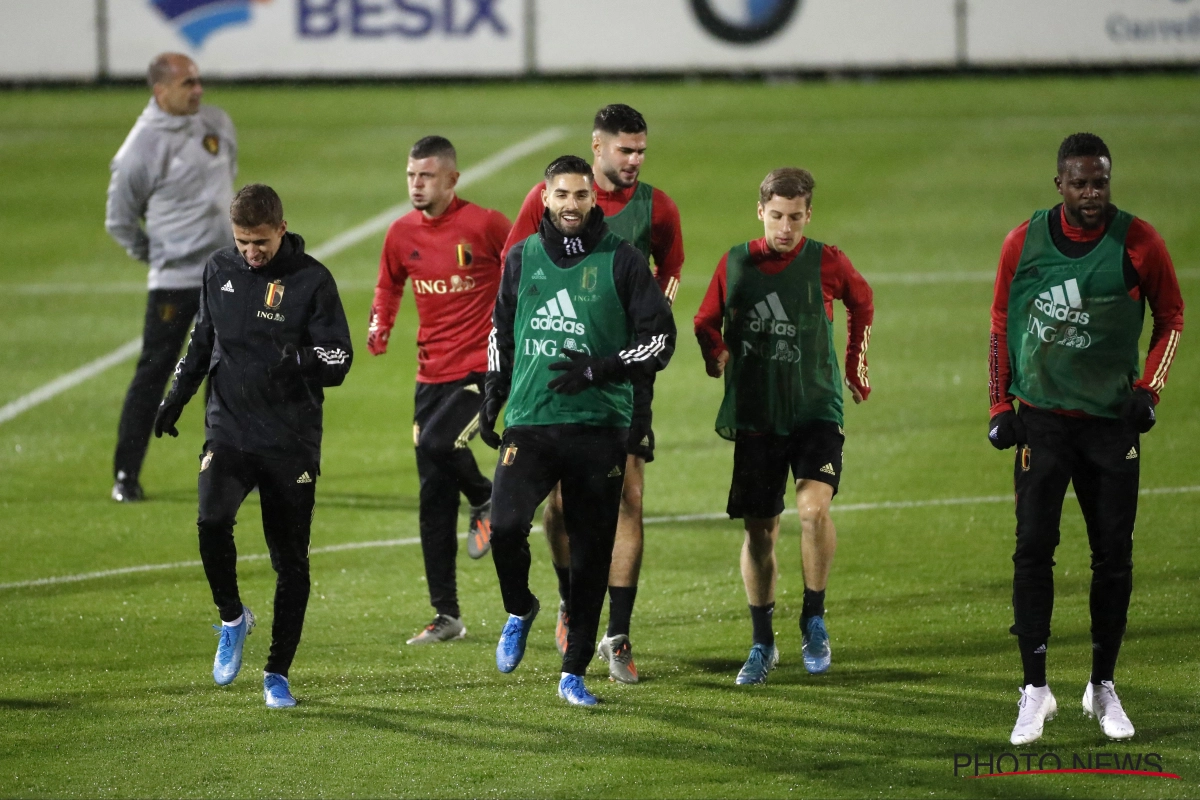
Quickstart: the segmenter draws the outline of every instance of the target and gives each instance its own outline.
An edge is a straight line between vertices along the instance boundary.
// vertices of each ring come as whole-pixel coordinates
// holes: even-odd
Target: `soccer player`
[[[595,637],[610,572],[627,457],[627,439],[646,435],[648,421],[634,417],[634,384],[642,384],[641,396],[650,397],[653,373],[666,366],[675,346],[675,326],[667,301],[639,251],[609,230],[596,200],[591,166],[576,156],[562,156],[548,165],[542,201],[547,208],[539,231],[508,252],[493,316],[486,393],[480,420],[481,437],[500,452],[492,494],[492,551],[508,618],[496,650],[497,666],[505,674],[518,667],[539,603],[528,587],[530,559],[528,537],[534,512],[550,490],[560,484],[570,555],[565,612],[571,619],[558,694],[573,705],[594,705],[597,701],[582,682],[595,648]],[[504,400],[508,402],[503,440],[493,431]]]
[[[684,259],[678,207],[664,192],[638,179],[646,152],[647,126],[641,114],[627,105],[615,104],[602,107],[595,116],[592,141],[594,189],[610,230],[636,247],[646,259],[654,259],[655,279],[669,302],[673,304]],[[610,612],[607,633],[599,646],[600,657],[608,661],[611,678],[624,683],[637,683],[638,677],[629,639],[631,617],[636,596],[643,551],[642,511],[645,464],[654,459],[654,435],[650,425],[649,401],[639,395],[634,412],[644,419],[645,434],[637,440],[630,439],[620,514],[609,581]],[[565,652],[569,621],[565,612],[570,558],[567,532],[564,526],[561,495],[556,488],[545,505],[543,522],[559,582],[560,604],[555,638],[560,652]],[[540,229],[545,207],[541,197],[546,184],[538,183],[528,193],[504,248],[505,252]]]
[[[765,237],[730,249],[720,261],[693,324],[710,377],[725,379],[725,395],[715,424],[718,435],[735,442],[733,472],[727,508],[730,519],[743,518],[746,533],[741,555],[741,570],[750,608],[754,639],[748,659],[736,678],[737,684],[762,684],[779,659],[772,626],[777,576],[776,549],[789,466],[795,479],[795,497],[800,519],[804,593],[800,621],[804,667],[813,675],[826,672],[832,660],[824,617],[825,588],[837,544],[829,505],[839,486],[842,471],[843,391],[833,339],[833,299],[842,300],[847,310],[848,341],[845,357],[846,382],[856,404],[870,395],[866,355],[873,316],[872,290],[841,250],[803,236],[812,215],[813,176],[804,169],[782,168],[769,172],[760,187],[757,215],[764,225]]]
[[[184,407],[207,375],[211,388],[205,416],[206,442],[200,459],[198,532],[201,558],[222,623],[212,675],[219,686],[231,683],[240,670],[245,639],[255,625],[255,616],[242,602],[237,583],[234,529],[238,509],[251,490],[258,486],[264,535],[277,577],[271,647],[264,674],[264,698],[268,708],[294,707],[287,676],[300,639],[310,588],[308,555],[316,482],[319,475],[324,387],[341,385],[352,363],[350,334],[335,283],[328,270],[304,251],[304,239],[288,231],[279,197],[269,186],[253,183],[238,191],[229,211],[236,246],[219,249],[206,261],[199,314],[187,352],[177,367],[175,382],[160,406],[154,425],[155,436],[179,435],[175,425]]]
[[[1085,520],[1091,553],[1092,582],[1090,595],[1092,670],[1081,703],[1111,739],[1129,739],[1135,731],[1114,689],[1114,671],[1125,630],[1132,587],[1132,549],[1142,449],[1139,437],[1155,424],[1155,410],[1183,329],[1183,303],[1172,262],[1162,239],[1148,223],[1111,204],[1112,157],[1103,140],[1087,132],[1068,136],[1059,147],[1055,183],[1063,203],[1038,213],[1009,233],[1002,247],[991,313],[989,442],[999,450],[1017,446],[1014,471],[1016,526],[1013,591],[1014,626],[1024,671],[1018,718],[1011,735],[1013,745],[1040,739],[1046,721],[1056,716],[1057,703],[1047,683],[1046,662],[1054,598],[1053,569],[1065,491],[1072,483]],[[1144,372],[1138,373],[1138,344],[1147,302],[1154,320]]]
[[[110,497],[119,502],[135,502],[144,499],[140,476],[158,406],[200,302],[200,288],[205,262],[214,250],[233,245],[227,215],[237,169],[237,148],[235,128],[224,110],[201,104],[203,90],[197,65],[185,55],[164,52],[151,62],[147,79],[153,95],[111,163],[105,222],[106,231],[134,258],[149,264],[147,305],[144,320],[142,350],[121,412],[114,458],[114,482]]]
[[[458,178],[455,147],[444,137],[430,135],[413,144],[407,163],[408,192],[415,210],[393,222],[385,238],[366,345],[373,356],[385,353],[406,280],[411,280],[419,318],[413,435],[420,486],[419,526],[430,600],[437,614],[424,629],[406,642],[411,645],[448,641],[465,637],[456,587],[457,524],[461,492],[471,505],[467,554],[480,559],[489,550],[491,482],[483,475],[466,443],[476,434],[487,359],[487,341],[491,328],[491,312],[500,280],[502,247],[511,225],[502,214],[457,198],[455,188]]]

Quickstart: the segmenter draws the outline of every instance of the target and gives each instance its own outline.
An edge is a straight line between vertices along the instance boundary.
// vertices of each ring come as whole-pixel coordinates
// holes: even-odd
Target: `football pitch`
[[[417,536],[417,480],[411,442],[416,316],[407,292],[387,356],[370,357],[364,339],[383,231],[325,258],[337,279],[358,350],[346,384],[327,392],[324,453],[313,532],[313,596],[291,680],[300,707],[286,713],[263,708],[260,673],[268,647],[273,583],[254,494],[243,507],[237,532],[243,600],[260,616],[238,681],[221,689],[210,678],[216,616],[196,550],[196,468],[203,437],[201,403],[188,405],[177,440],[154,440],[142,477],[149,502],[121,506],[108,499],[114,431],[133,363],[128,360],[0,425],[0,796],[47,797],[576,797],[1194,797],[1200,794],[1200,351],[1185,331],[1154,429],[1144,441],[1132,606],[1116,684],[1138,734],[1129,742],[1109,742],[1078,705],[1090,668],[1087,543],[1079,507],[1068,498],[1056,568],[1057,604],[1048,673],[1061,710],[1037,744],[1017,750],[1008,744],[1022,674],[1011,625],[1012,455],[987,446],[987,339],[991,284],[1003,236],[1036,209],[1053,206],[1055,153],[1064,135],[1087,129],[1104,137],[1113,151],[1113,202],[1154,224],[1169,246],[1189,305],[1200,288],[1200,78],[1185,76],[976,78],[766,84],[749,82],[485,84],[430,86],[209,87],[206,101],[226,108],[240,130],[240,183],[267,182],[281,193],[289,226],[316,248],[404,200],[406,149],[427,133],[450,137],[464,169],[558,125],[564,137],[473,182],[460,194],[512,216],[550,158],[569,151],[587,156],[591,114],[610,101],[636,106],[651,125],[644,180],[667,191],[680,206],[687,258],[675,307],[680,344],[655,393],[656,461],[646,469],[646,552],[632,634],[641,685],[611,684],[597,661],[588,685],[605,702],[594,711],[568,707],[554,695],[560,661],[553,642],[555,581],[540,533],[533,533],[533,587],[544,605],[520,669],[501,676],[492,657],[504,616],[492,561],[458,557],[466,640],[422,649],[403,645],[431,616]],[[763,235],[753,209],[764,173],[782,164],[811,168],[817,179],[811,237],[839,245],[874,285],[876,315],[868,354],[873,392],[867,404],[847,407],[844,479],[832,513],[841,539],[826,598],[834,667],[812,677],[801,666],[799,535],[795,514],[784,517],[776,627],[782,660],[765,688],[733,685],[750,645],[750,623],[738,567],[741,525],[723,518],[733,448],[712,431],[722,385],[706,377],[690,323],[718,259],[732,245]],[[0,407],[138,337],[144,308],[144,272],[102,230],[109,162],[147,99],[144,90],[17,90],[0,96]],[[1004,753],[1001,771],[1077,766],[1161,770],[1175,778],[1071,773],[974,778]],[[164,568],[33,586],[36,580],[150,565]],[[496,455],[474,443],[487,473]]]

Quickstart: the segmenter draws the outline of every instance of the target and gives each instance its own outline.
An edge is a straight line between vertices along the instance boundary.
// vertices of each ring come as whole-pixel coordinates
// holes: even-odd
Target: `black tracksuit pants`
[[[147,450],[157,409],[163,397],[165,388],[180,357],[180,352],[199,308],[200,288],[177,290],[151,290],[148,295],[144,321],[142,350],[136,366],[134,377],[127,391],[118,428],[118,439],[114,457],[114,476],[120,479],[138,480]]]
[[[1092,582],[1090,592],[1091,631],[1093,642],[1118,645],[1124,633],[1132,587],[1132,542],[1138,495],[1141,452],[1139,435],[1119,420],[1068,417],[1026,406],[1019,411],[1029,439],[1027,446],[1018,446],[1014,474],[1017,519],[1013,590],[1014,634],[1044,641],[1050,634],[1054,597],[1053,573],[1055,549],[1059,542],[1062,507],[1068,484],[1072,482],[1085,520],[1091,553]]]
[[[491,494],[492,484],[481,472],[467,443],[478,431],[478,416],[483,393],[483,375],[473,374],[459,381],[437,384],[417,383],[414,406],[414,440],[420,488],[419,527],[431,604],[439,614],[461,617],[456,586],[457,526],[461,492],[474,507],[486,502]]]
[[[567,650],[562,661],[562,671],[583,676],[595,650],[595,638],[607,588],[624,478],[627,429],[569,425],[508,427],[501,444],[492,495],[492,551],[506,612],[523,616],[531,610],[533,599],[528,580],[530,564],[528,536],[535,511],[556,483],[561,483],[564,519],[570,545],[570,595],[566,603],[570,624]]]
[[[221,620],[232,621],[243,612],[236,574],[237,556],[233,533],[238,509],[251,490],[258,485],[264,534],[273,568],[277,574],[271,647],[265,670],[286,676],[300,640],[310,589],[309,566],[310,527],[314,509],[317,463],[303,455],[292,459],[267,458],[209,442],[200,458],[198,531],[201,558]]]

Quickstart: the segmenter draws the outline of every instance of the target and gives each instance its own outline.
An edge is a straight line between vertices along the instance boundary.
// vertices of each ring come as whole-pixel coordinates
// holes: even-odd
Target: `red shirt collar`
[[[632,198],[638,186],[636,181],[632,186],[623,189],[619,188],[610,192],[603,189],[594,182],[594,187],[596,191],[598,201],[613,202],[624,204],[628,203]]]
[[[795,259],[807,240],[803,237],[792,251],[785,253],[779,253],[771,249],[765,236],[749,243],[749,249],[751,258],[754,263],[758,265],[776,263],[782,265],[786,265]]]
[[[436,217],[429,217],[423,212],[419,212],[422,224],[435,227],[444,224],[453,216],[455,212],[462,208],[467,202],[456,196],[455,196],[451,203],[443,213]]]

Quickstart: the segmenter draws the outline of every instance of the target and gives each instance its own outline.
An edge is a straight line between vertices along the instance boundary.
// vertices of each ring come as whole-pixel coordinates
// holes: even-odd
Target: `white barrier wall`
[[[12,80],[29,79],[94,79],[98,72],[96,13],[96,0],[47,0],[43,2],[28,0],[0,0],[0,78]]]
[[[209,77],[378,77],[561,75],[599,73],[947,68],[965,64],[992,67],[1187,64],[1200,65],[1200,0],[0,0],[0,80],[140,78],[153,55],[172,49],[190,54]]]
[[[968,51],[971,63],[981,65],[1045,64],[1135,64],[1200,61],[1200,0],[973,0],[968,7]]]
[[[601,71],[650,71],[886,67],[946,67],[955,64],[955,21],[953,0],[731,0],[542,0],[537,7],[537,59],[539,71],[550,73]]]
[[[120,77],[142,75],[153,55],[166,50],[180,50],[193,56],[205,75],[217,77],[275,76],[390,76],[518,74],[524,67],[524,0],[222,0],[109,0],[110,74]]]

